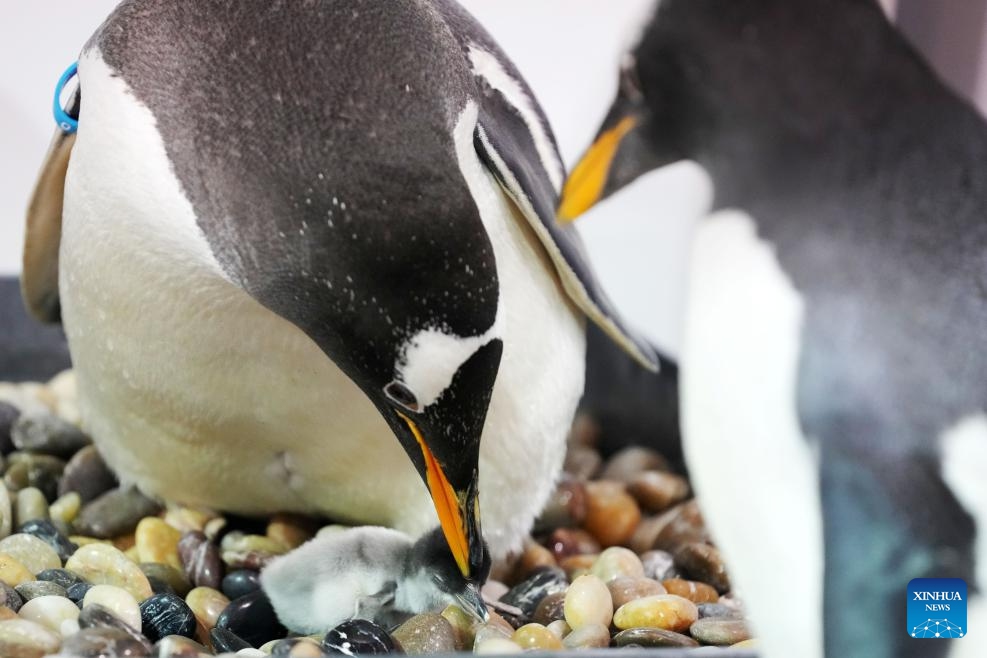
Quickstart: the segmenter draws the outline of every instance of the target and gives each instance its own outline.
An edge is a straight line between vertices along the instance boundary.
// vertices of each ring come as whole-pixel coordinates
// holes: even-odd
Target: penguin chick
[[[321,633],[350,618],[376,619],[394,613],[418,613],[455,603],[480,620],[486,620],[488,614],[479,589],[489,572],[489,559],[474,581],[463,577],[439,527],[414,541],[404,533],[384,527],[366,526],[346,530],[313,539],[297,549],[273,561],[261,574],[262,588],[270,599],[281,622],[292,631],[303,633]]]

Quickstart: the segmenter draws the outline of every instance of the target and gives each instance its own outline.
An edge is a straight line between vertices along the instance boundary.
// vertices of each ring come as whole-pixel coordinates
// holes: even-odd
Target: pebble
[[[552,532],[546,545],[557,561],[573,555],[594,554],[599,554],[602,549],[599,542],[589,533],[585,530],[573,528],[558,528]]]
[[[721,553],[717,548],[705,543],[692,542],[682,545],[675,553],[675,561],[680,570],[689,578],[707,583],[716,589],[721,594],[730,591],[731,585]]]
[[[25,602],[39,597],[46,596],[66,597],[67,593],[65,588],[53,582],[40,580],[36,580],[19,584],[15,589]]]
[[[83,611],[94,605],[102,606],[105,610],[140,633],[142,629],[142,617],[140,607],[134,597],[126,590],[110,585],[94,585],[86,593],[83,599]]]
[[[93,627],[84,629],[66,638],[62,647],[62,653],[77,658],[103,658],[146,657],[151,655],[151,647],[133,636],[126,631],[118,628],[102,627]]]
[[[547,568],[536,572],[523,581],[512,588],[500,599],[501,603],[519,608],[525,616],[531,617],[542,599],[549,594],[557,592],[564,592],[569,584],[562,569],[554,568]]]
[[[605,549],[599,556],[590,569],[590,573],[607,582],[616,578],[627,577],[635,578],[644,577],[644,568],[639,557],[631,550],[616,546]]]
[[[152,563],[142,563],[138,566],[152,585],[152,590],[156,593],[160,593],[154,587],[154,582],[165,585],[167,589],[181,597],[186,597],[193,587],[182,571],[166,564]]]
[[[79,495],[82,504],[92,501],[105,492],[116,487],[117,481],[115,476],[105,463],[94,446],[87,446],[78,451],[66,464],[63,475],[59,483],[57,492],[58,496],[63,496],[68,493],[75,492]]]
[[[178,551],[178,544],[182,534],[160,519],[155,517],[147,517],[140,520],[135,531],[135,540],[139,561],[149,563],[163,563],[178,569],[183,568]]]
[[[622,449],[610,457],[599,476],[600,480],[611,480],[623,482],[629,482],[636,476],[645,471],[668,471],[670,467],[667,460],[659,453],[652,449],[638,446],[631,446]]]
[[[113,614],[110,610],[98,604],[94,603],[82,608],[79,618],[79,626],[84,629],[104,629],[122,631],[149,651],[151,650],[151,644],[146,637],[133,627]]]
[[[196,587],[189,592],[185,599],[186,603],[206,630],[210,630],[215,626],[219,616],[230,603],[229,599],[217,590],[207,587]]]
[[[598,556],[597,554],[585,554],[583,555],[575,555],[564,558],[560,561],[560,566],[563,570],[570,581],[578,577],[589,573]]]
[[[71,600],[81,606],[81,605],[86,593],[94,586],[90,583],[86,582],[80,582],[69,587],[66,591],[66,596]]]
[[[363,655],[373,655],[386,654],[395,651],[395,644],[386,630],[371,621],[359,619],[353,619],[344,622],[327,632],[321,643],[323,648],[330,654]]]
[[[253,645],[258,646],[272,639],[281,638],[287,634],[287,630],[280,623],[269,600],[263,591],[256,591],[233,600],[220,615],[216,622],[216,627],[229,629]]]
[[[82,578],[75,574],[65,569],[60,568],[58,569],[51,569],[40,572],[36,576],[39,581],[48,581],[59,585],[67,590],[71,586],[78,583],[84,582]]]
[[[73,602],[63,596],[40,596],[25,603],[21,608],[18,614],[21,618],[40,624],[49,630],[64,637],[78,631],[79,629],[78,619],[80,615],[80,610]]]
[[[395,642],[399,644],[405,653],[411,655],[420,655],[438,653],[451,653],[462,647],[457,647],[456,634],[451,624],[443,616],[433,613],[426,613],[416,615],[402,624],[391,634]]]
[[[669,579],[662,582],[669,594],[673,594],[687,599],[697,604],[702,603],[716,603],[720,596],[714,588],[704,583],[680,579]]]
[[[309,638],[289,638],[277,642],[273,647],[270,655],[276,658],[323,658],[328,655],[317,642]]]
[[[269,538],[279,543],[287,550],[291,550],[300,546],[314,536],[313,524],[308,519],[294,515],[281,514],[273,516],[267,526],[266,534]]]
[[[560,620],[564,620],[564,606],[566,594],[560,591],[549,594],[542,598],[535,610],[532,617],[535,622],[546,626],[555,621]]]
[[[14,527],[20,528],[34,521],[47,521],[49,517],[49,510],[47,501],[44,494],[40,489],[33,487],[28,487],[18,491],[14,508]]]
[[[720,603],[701,603],[697,605],[699,619],[711,618],[732,619],[742,619],[743,615],[736,608]]]
[[[639,473],[628,481],[628,491],[644,510],[653,513],[663,512],[672,506],[685,500],[690,495],[690,487],[685,478],[671,473],[650,470]]]
[[[577,480],[588,480],[594,476],[599,471],[602,464],[602,459],[596,450],[584,446],[574,445],[569,447],[568,451],[565,457],[563,468],[564,472]]]
[[[600,624],[588,624],[570,633],[563,639],[562,643],[566,649],[581,649],[604,648],[608,647],[610,643],[610,632],[607,626]]]
[[[614,644],[621,647],[636,646],[651,648],[678,647],[683,648],[700,646],[698,642],[687,635],[659,628],[635,628],[618,632],[612,639]]]
[[[492,637],[479,643],[474,646],[474,652],[479,655],[501,655],[517,653],[522,653],[524,650],[519,645],[507,638]]]
[[[11,436],[11,430],[21,413],[19,409],[15,406],[6,401],[0,400],[0,454],[5,455],[11,452],[14,448]]]
[[[677,632],[686,631],[698,618],[698,612],[694,603],[681,597],[672,595],[657,595],[634,600],[627,603],[616,611],[613,616],[613,622],[616,627],[622,630],[634,628],[660,628]]]
[[[587,482],[587,514],[583,526],[604,546],[613,546],[626,543],[633,534],[641,518],[641,512],[635,500],[627,493],[624,485],[618,482],[604,481]]]
[[[0,540],[0,552],[13,557],[29,570],[32,574],[36,574],[47,569],[54,569],[62,567],[62,562],[55,550],[45,542],[32,535],[23,533],[17,533]]]
[[[0,581],[0,607],[5,607],[17,612],[23,604],[23,599],[17,591],[12,587],[4,582]]]
[[[234,599],[260,589],[260,575],[258,571],[242,569],[229,572],[223,578],[221,584],[222,592],[231,599]]]
[[[514,632],[514,628],[505,620],[495,613],[491,613],[487,623],[477,625],[474,630],[474,647],[490,639],[495,638],[507,639],[511,638]]]
[[[700,619],[692,624],[689,630],[691,636],[703,644],[722,646],[727,646],[751,639],[751,634],[745,622],[738,619],[724,619],[709,618]]]
[[[38,623],[24,619],[0,620],[0,656],[7,658],[37,658],[58,652],[62,642],[60,635],[55,633]]]
[[[154,595],[142,601],[139,607],[143,633],[153,642],[169,635],[179,635],[193,638],[196,630],[196,617],[192,610],[182,598],[174,594],[164,593]]]
[[[559,619],[546,625],[547,628],[561,640],[571,633],[572,629],[564,619]]]
[[[653,545],[647,548],[656,548],[673,552],[681,545],[691,542],[699,542],[708,543],[710,538],[705,526],[704,520],[695,499],[693,499],[674,507],[659,517],[663,523]]]
[[[560,528],[568,528],[580,526],[586,517],[587,507],[585,485],[578,480],[565,478],[557,486],[535,523],[533,532],[538,533],[549,531]]]
[[[0,483],[0,539],[4,538],[11,533],[13,526],[13,521],[14,507],[10,497],[10,494],[6,486]]]
[[[565,619],[574,632],[585,625],[594,624],[609,625],[614,613],[613,605],[607,585],[595,575],[583,575],[574,580],[566,593],[564,608]]]
[[[472,647],[475,639],[474,628],[477,622],[472,616],[463,610],[460,606],[451,604],[445,607],[440,614],[449,622],[456,636],[456,646],[461,650],[467,648]]]
[[[97,538],[113,538],[133,532],[142,518],[155,515],[160,511],[161,506],[132,487],[110,489],[84,505],[73,523],[76,532]]]
[[[558,567],[556,561],[551,551],[530,539],[525,540],[523,551],[515,564],[515,579],[523,579],[537,571],[546,568]]]
[[[60,457],[69,457],[82,448],[91,444],[91,439],[76,426],[50,413],[26,413],[21,415],[10,430],[11,440],[17,449],[43,453]]]
[[[674,566],[674,558],[670,553],[660,550],[650,550],[641,554],[640,558],[645,571],[645,576],[657,581],[661,581],[672,578],[677,577],[677,573]]]
[[[250,643],[241,638],[230,630],[221,628],[212,628],[209,632],[210,643],[217,652],[230,652],[234,653],[242,649],[253,648]]]
[[[546,651],[562,649],[563,647],[562,641],[553,633],[544,626],[536,623],[531,623],[518,628],[514,633],[511,639],[519,646],[527,650],[541,650]]]
[[[12,491],[20,491],[26,488],[36,488],[41,491],[46,500],[54,500],[58,494],[58,484],[65,467],[65,461],[50,455],[23,453],[13,453],[7,457],[11,462],[4,476],[4,482]]]
[[[65,568],[74,572],[89,582],[95,585],[101,584],[117,586],[127,591],[139,602],[151,595],[152,591],[147,578],[137,565],[126,557],[120,550],[110,545],[94,543],[80,547],[65,564]]]
[[[60,561],[65,562],[78,549],[78,545],[69,540],[52,522],[42,519],[35,519],[22,524],[19,529],[20,533],[30,535],[48,544],[56,553]]]
[[[631,601],[648,596],[667,594],[667,591],[662,584],[649,578],[641,577],[620,577],[606,582],[612,598],[615,609]]]
[[[186,637],[173,635],[161,639],[154,646],[152,655],[158,658],[200,658],[200,656],[207,655],[211,653],[205,646],[196,641]]]
[[[185,574],[189,581],[198,587],[209,587],[213,589],[219,589],[221,580],[222,566],[217,547],[209,541],[203,533],[196,531],[185,533],[180,540],[177,547]]]
[[[25,582],[33,581],[34,577],[31,571],[13,557],[4,553],[0,553],[0,581],[12,587],[15,587]]]
[[[253,552],[273,557],[285,553],[286,549],[282,543],[267,536],[241,533],[243,532],[233,531],[224,536],[220,544],[220,550],[224,553],[248,553]]]

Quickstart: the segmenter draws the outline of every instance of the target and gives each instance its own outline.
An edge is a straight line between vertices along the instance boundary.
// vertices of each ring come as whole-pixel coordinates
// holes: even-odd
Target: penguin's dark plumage
[[[286,509],[322,513],[346,521],[390,525],[417,536],[439,520],[464,577],[476,577],[486,559],[480,533],[480,508],[490,548],[497,557],[519,545],[559,475],[567,431],[583,385],[584,317],[589,316],[642,363],[655,364],[650,347],[626,330],[592,276],[573,231],[555,228],[553,209],[564,172],[550,130],[529,88],[489,37],[454,1],[422,0],[311,2],[125,0],[95,34],[79,57],[79,127],[64,178],[64,215],[59,234],[51,212],[28,217],[32,225],[60,237],[62,246],[25,272],[26,289],[60,304],[78,377],[83,418],[112,467],[151,495],[250,514]],[[58,273],[58,295],[51,288],[51,270]]]
[[[688,158],[702,164],[715,184],[715,212],[697,232],[682,369],[684,438],[688,463],[715,534],[751,607],[767,658],[789,655],[847,657],[955,656],[979,652],[975,629],[987,623],[982,592],[987,583],[987,491],[977,470],[987,466],[987,268],[987,126],[977,112],[943,85],[871,0],[665,0],[621,72],[620,90],[595,144],[567,183],[559,213],[567,219],[654,167]],[[906,586],[915,577],[962,577],[970,584],[970,638],[945,642],[914,641],[905,626]]]

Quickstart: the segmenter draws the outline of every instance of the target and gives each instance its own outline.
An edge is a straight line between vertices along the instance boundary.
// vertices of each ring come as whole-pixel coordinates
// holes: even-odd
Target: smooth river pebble
[[[121,588],[109,585],[95,585],[87,591],[83,599],[83,610],[92,605],[100,605],[116,617],[138,631],[142,631],[142,622],[140,608],[134,597],[127,591]]]
[[[622,630],[634,628],[660,628],[677,632],[684,632],[698,619],[698,612],[694,603],[681,597],[672,595],[658,595],[634,600],[622,606],[614,613],[613,622],[616,627]]]
[[[78,621],[80,611],[76,604],[66,598],[58,596],[42,596],[33,599],[24,604],[18,613],[20,617],[40,624],[49,630],[64,637],[78,631],[79,627]]]
[[[152,590],[147,578],[137,565],[129,559],[119,550],[111,545],[94,543],[79,548],[66,563],[65,568],[74,572],[94,585],[102,584],[115,586],[126,590],[139,602],[151,595]]]
[[[12,556],[28,569],[32,574],[36,574],[47,569],[56,569],[61,567],[62,563],[57,553],[50,545],[38,538],[29,534],[17,533],[0,540],[0,552]]]
[[[564,606],[565,620],[574,631],[586,625],[593,624],[609,625],[614,613],[613,605],[609,590],[604,582],[595,575],[584,575],[579,577],[570,585],[566,594]]]

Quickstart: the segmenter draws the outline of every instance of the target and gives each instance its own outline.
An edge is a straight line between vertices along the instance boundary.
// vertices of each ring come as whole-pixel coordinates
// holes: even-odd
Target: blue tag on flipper
[[[67,134],[71,134],[77,131],[78,127],[78,120],[66,112],[62,106],[61,97],[63,91],[68,82],[77,75],[78,62],[73,62],[66,70],[59,79],[56,85],[53,104],[53,112],[56,122],[61,130]]]

